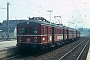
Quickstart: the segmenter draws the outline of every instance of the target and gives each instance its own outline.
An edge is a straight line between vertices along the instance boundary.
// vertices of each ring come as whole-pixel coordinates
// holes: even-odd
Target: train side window
[[[63,34],[63,29],[61,29],[61,34]]]
[[[48,34],[48,27],[46,27],[46,34]]]
[[[56,33],[56,28],[54,31],[55,35]]]
[[[61,35],[61,30],[59,30],[59,31]]]
[[[49,31],[51,35],[51,27],[49,30]]]
[[[20,28],[20,34],[27,34],[28,32],[28,28]]]
[[[38,29],[33,27],[32,27],[30,28],[29,29],[29,33],[33,35],[38,34]]]
[[[42,34],[44,34],[44,27],[42,27]]]

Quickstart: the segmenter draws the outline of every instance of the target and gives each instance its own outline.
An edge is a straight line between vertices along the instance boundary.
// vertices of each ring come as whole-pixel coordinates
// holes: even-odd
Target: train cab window
[[[20,28],[20,34],[27,34],[28,32],[27,33],[28,29],[29,28]]]
[[[32,28],[29,28],[30,35],[31,34],[33,35],[38,34],[38,28],[30,27]]]

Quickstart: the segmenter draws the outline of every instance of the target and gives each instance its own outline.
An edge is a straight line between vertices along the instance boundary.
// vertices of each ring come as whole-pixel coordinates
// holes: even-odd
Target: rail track
[[[89,41],[89,40],[86,39],[80,43],[68,52],[65,54],[60,58],[58,59],[61,60],[79,60],[80,57],[87,45]],[[79,50],[79,51],[78,52],[78,50]]]
[[[90,39],[86,37],[82,38],[80,38],[80,40],[75,41],[69,44],[68,44],[56,49],[50,49],[48,52],[40,53],[33,55],[29,55],[27,56],[23,55],[19,55],[8,58],[3,59],[6,60],[69,60],[67,59],[71,60],[69,59],[74,60],[79,60],[79,59],[82,54],[84,50],[87,46],[88,43]],[[79,52],[76,51],[81,50]],[[81,49],[81,48],[82,48],[83,49]]]

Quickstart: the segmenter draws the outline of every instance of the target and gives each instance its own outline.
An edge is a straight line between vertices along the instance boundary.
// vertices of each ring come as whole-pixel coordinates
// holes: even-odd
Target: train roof
[[[58,24],[50,23],[51,22],[42,17],[32,17],[34,18],[29,18],[30,23],[31,22],[34,22],[39,23],[43,25],[49,25],[55,27],[63,27],[63,25],[62,24]]]
[[[43,25],[55,27],[63,27],[63,25],[62,24],[58,24],[50,23],[49,21],[42,17],[35,17],[31,18],[28,18],[30,19],[24,22],[19,23],[18,25],[23,25],[32,23],[33,25],[33,23]]]
[[[64,24],[60,24],[50,23],[49,21],[42,17],[32,17],[34,18],[29,18],[29,20],[27,20],[18,24],[19,25],[26,25],[24,24],[28,25],[26,24],[30,25],[28,24],[34,24],[35,26],[40,25],[50,26],[53,27],[62,28],[70,30],[76,31],[76,29],[65,26],[62,25]],[[78,31],[78,30],[77,29],[77,31]]]
[[[70,27],[64,26],[64,30],[65,29],[76,31],[76,29]]]
[[[52,23],[52,27],[64,28],[63,27],[63,25],[62,24],[58,24]]]

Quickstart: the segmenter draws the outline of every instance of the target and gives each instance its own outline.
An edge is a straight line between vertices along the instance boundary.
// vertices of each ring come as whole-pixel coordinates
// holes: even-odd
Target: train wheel
[[[42,52],[45,48],[43,45],[41,48]]]
[[[38,47],[38,53],[42,53],[45,49],[45,46],[41,45],[43,46]]]

